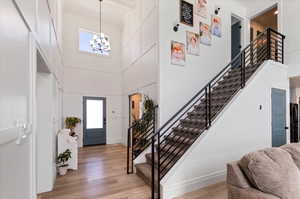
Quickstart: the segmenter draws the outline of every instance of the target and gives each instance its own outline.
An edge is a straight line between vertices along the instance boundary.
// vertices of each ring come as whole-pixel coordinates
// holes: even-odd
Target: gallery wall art
[[[207,5],[207,1],[209,0],[196,0],[195,7],[195,14],[204,18],[207,18],[208,12]]]
[[[212,20],[211,18],[212,22],[211,29],[212,35],[219,37],[222,37],[222,27],[221,18],[215,15],[212,15]]]
[[[192,32],[187,31],[186,34],[186,39],[187,53],[193,55],[199,56],[200,54],[200,35]]]
[[[214,11],[214,13],[209,14],[208,3],[209,0],[194,0],[194,3],[192,3],[188,0],[178,0],[179,6],[180,23],[190,26],[191,31],[186,31],[186,41],[171,41],[171,64],[175,65],[184,66],[186,63],[186,59],[187,55],[200,56],[201,52],[200,48],[201,48],[200,44],[208,46],[212,46],[212,37],[215,36],[221,38],[222,36],[222,19],[219,15],[221,9],[218,5]],[[195,33],[191,27],[194,27],[194,23],[199,25],[199,32]],[[174,32],[178,32],[179,28],[179,24],[177,24],[176,29]],[[198,16],[206,19],[201,20]],[[212,16],[209,19],[208,16]]]
[[[194,8],[193,4],[190,3],[186,1],[182,0],[180,0],[180,22],[184,24],[189,26],[193,26],[194,24]]]
[[[200,43],[204,44],[205,45],[211,46],[212,42],[211,29],[210,25],[206,24],[207,23],[200,22],[199,28],[200,30],[199,29],[200,35]]]
[[[185,48],[185,44],[179,42],[173,41],[171,41],[171,64],[175,65],[184,66],[186,61],[186,55]]]

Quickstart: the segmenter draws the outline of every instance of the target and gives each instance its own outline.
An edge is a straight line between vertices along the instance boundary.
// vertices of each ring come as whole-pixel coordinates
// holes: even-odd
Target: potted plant
[[[76,117],[67,117],[65,121],[66,128],[69,129],[70,129],[70,136],[71,136],[75,137],[76,135],[75,131],[74,133],[74,129],[75,129],[77,124],[80,123],[81,123],[81,119],[80,119]]]
[[[59,156],[57,158],[57,163],[59,171],[59,174],[62,176],[66,174],[67,172],[68,167],[69,165],[67,163],[68,161],[71,157],[71,152],[68,148],[65,152],[59,154]]]

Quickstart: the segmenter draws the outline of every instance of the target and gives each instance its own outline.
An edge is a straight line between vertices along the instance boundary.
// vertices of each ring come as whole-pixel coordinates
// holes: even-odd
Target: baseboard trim
[[[162,193],[163,199],[170,199],[176,197],[181,196],[187,193],[195,191],[195,190],[203,188],[207,186],[215,184],[226,180],[226,170],[222,170],[224,171],[219,171],[212,173],[208,175],[198,177],[188,180],[184,181],[180,183],[165,185],[162,186]]]

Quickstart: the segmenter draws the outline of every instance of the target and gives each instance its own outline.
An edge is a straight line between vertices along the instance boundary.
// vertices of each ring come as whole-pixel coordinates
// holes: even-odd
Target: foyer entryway
[[[65,176],[59,176],[56,181],[53,191],[39,195],[38,199],[151,199],[151,192],[149,187],[137,175],[127,175],[126,170],[126,147],[118,144],[116,145],[94,146],[82,148],[79,151],[79,167],[78,171],[71,171]],[[177,198],[178,199],[206,199],[210,198],[219,199],[227,199],[227,191],[225,183],[220,183],[185,195]]]

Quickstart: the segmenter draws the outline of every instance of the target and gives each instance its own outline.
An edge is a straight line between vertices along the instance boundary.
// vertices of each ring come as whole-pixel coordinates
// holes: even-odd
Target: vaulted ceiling
[[[129,11],[135,7],[135,1],[137,0],[103,0],[103,20],[107,22],[113,23],[117,25],[122,25],[123,21],[123,16]],[[85,16],[98,17],[99,17],[99,0],[63,0],[64,4],[64,12],[69,12],[74,13]]]

